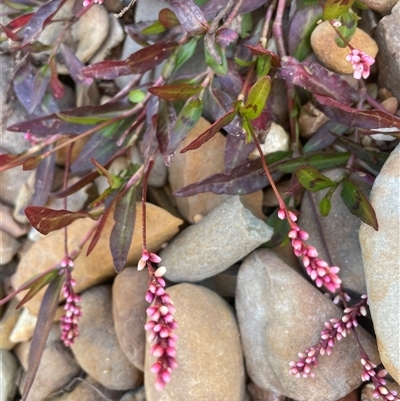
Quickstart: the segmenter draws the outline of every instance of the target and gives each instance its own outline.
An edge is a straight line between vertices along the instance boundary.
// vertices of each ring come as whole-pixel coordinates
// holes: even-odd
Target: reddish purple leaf
[[[35,13],[27,13],[29,14],[24,14],[17,17],[11,21],[7,24],[7,28],[12,29],[10,30],[21,28],[25,26],[30,20]]]
[[[105,224],[107,220],[117,201],[117,197],[114,197],[106,209],[105,209],[100,221],[98,225],[95,233],[89,245],[86,255],[87,256],[90,254],[95,247],[102,234]]]
[[[49,194],[53,180],[54,171],[55,171],[56,154],[52,152],[52,154],[41,161],[38,166],[35,174],[34,193],[32,197],[31,204],[35,206],[41,206],[45,205],[48,199]],[[52,145],[47,147],[42,151],[52,150]]]
[[[200,85],[194,85],[183,84],[179,85],[171,85],[155,86],[148,88],[148,92],[165,100],[171,101],[175,101],[179,100],[186,99],[200,93],[204,88]]]
[[[178,45],[176,42],[161,42],[161,41],[142,49],[131,55],[126,61],[131,69],[133,74],[142,74],[148,71],[153,69],[160,64],[165,60],[171,55]]]
[[[68,210],[55,210],[44,207],[38,206],[29,206],[25,208],[25,213],[29,221],[34,228],[41,233],[45,235],[49,234],[51,232],[67,226],[77,219],[89,217],[93,219],[91,215],[85,212],[81,211],[77,212],[73,212]]]
[[[15,124],[10,127],[7,127],[8,130],[16,132],[28,132],[40,138],[44,138],[55,134],[78,135],[93,127],[95,124],[79,123],[67,121],[68,117],[76,117],[76,121],[79,121],[79,117],[83,117],[86,122],[88,117],[112,118],[119,115],[124,111],[130,110],[133,106],[130,104],[119,102],[114,103],[109,103],[98,106],[86,106],[63,111],[61,115],[65,118],[60,118],[58,113],[56,113]]]
[[[33,89],[35,72],[36,71],[31,63],[27,60],[26,62],[22,64],[20,68],[16,71],[15,77],[12,83],[14,91],[19,101],[23,107],[27,110],[31,109],[31,105]]]
[[[335,133],[341,135],[349,128],[332,120],[329,120],[318,129],[306,143],[303,148],[303,153],[309,153],[314,152],[328,148],[336,139],[336,137],[330,133]]]
[[[84,75],[82,72],[84,65],[76,56],[67,45],[61,44],[60,47],[61,52],[65,66],[67,67],[70,74],[75,83],[84,85],[89,87],[93,83],[93,79]]]
[[[202,8],[204,14],[207,20],[212,20],[216,15],[219,11],[226,7],[228,0],[209,0]],[[239,8],[238,14],[242,14],[251,12],[261,7],[269,1],[267,0],[244,0]]]
[[[61,99],[64,97],[65,91],[64,85],[61,82],[58,77],[57,67],[54,58],[50,58],[50,69],[51,73],[50,82],[50,87],[52,91],[53,95],[56,99]]]
[[[15,33],[9,28],[8,27],[1,24],[0,25],[1,27],[4,31],[8,39],[9,39],[16,42],[20,41],[20,40],[19,36]]]
[[[82,68],[81,73],[86,77],[98,79],[111,80],[121,76],[124,76],[133,74],[132,70],[126,62],[126,60],[121,61],[113,60],[107,60]]]
[[[176,112],[172,104],[172,103],[161,100],[159,102],[158,120],[157,122],[156,135],[160,150],[161,153],[167,166],[168,159],[168,155],[167,150],[170,142],[171,134],[175,125],[177,117]]]
[[[58,274],[50,283],[43,297],[40,308],[36,325],[31,344],[29,354],[27,375],[26,373],[24,389],[22,396],[22,400],[26,400],[35,378],[41,359],[51,327],[52,327],[59,303],[60,292],[64,281],[64,276]]]
[[[50,80],[50,72],[49,67],[45,66],[37,70],[33,83],[32,91],[31,96],[30,105],[27,111],[30,114],[32,114],[41,102],[45,93]]]
[[[239,36],[237,32],[229,28],[218,29],[215,35],[215,39],[218,44],[222,47],[227,47],[236,42]]]
[[[271,51],[268,50],[264,48],[259,44],[255,45],[257,46],[248,45],[246,43],[245,47],[249,49],[253,55],[258,56],[270,56],[271,58],[271,64],[274,68],[278,68],[281,64],[281,60],[279,56]]]
[[[78,191],[87,185],[93,182],[96,177],[100,176],[99,171],[95,171],[88,174],[75,183],[69,187],[67,189],[56,192],[50,193],[49,195],[55,198],[63,198],[77,192]],[[109,167],[109,163],[103,167],[107,168]]]
[[[190,150],[194,150],[200,147],[214,136],[218,132],[224,127],[230,123],[231,123],[235,116],[236,116],[237,112],[236,108],[234,108],[211,125],[212,126],[208,129],[197,138],[179,152],[184,153]]]
[[[136,187],[132,186],[123,196],[118,202],[114,212],[114,217],[115,223],[111,232],[110,239],[110,248],[113,259],[115,269],[117,273],[121,272],[126,263],[128,254],[131,244],[134,230],[136,215]]]
[[[207,21],[200,8],[191,0],[168,0],[176,16],[187,33],[192,36],[203,35],[209,28]]]
[[[335,98],[338,102],[349,105],[357,101],[358,97],[357,91],[349,84],[337,74],[316,63],[308,62],[301,63],[294,58],[289,56],[286,56],[281,59],[281,67],[278,71],[278,77],[290,82],[307,90],[314,94],[323,95]]]
[[[236,167],[243,162],[248,159],[249,154],[255,149],[255,144],[252,142],[246,145],[246,141],[242,138],[231,135],[226,135],[226,142],[224,154],[225,173],[229,173],[232,169]]]
[[[340,123],[349,127],[355,127],[373,130],[383,129],[396,130],[400,130],[400,118],[399,118],[384,111],[375,109],[373,110],[360,110],[349,107],[327,96],[313,94],[324,114],[325,114],[330,118]]]
[[[22,32],[23,40],[22,45],[26,45],[32,41],[42,32],[44,28],[51,20],[54,15],[61,7],[67,0],[51,0],[39,8],[33,16],[32,16]]]

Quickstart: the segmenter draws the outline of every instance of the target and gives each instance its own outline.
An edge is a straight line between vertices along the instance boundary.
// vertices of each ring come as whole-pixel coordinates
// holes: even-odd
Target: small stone
[[[298,122],[299,124],[300,133],[303,138],[309,138],[324,124],[330,119],[314,106],[310,100],[300,110]]]
[[[52,327],[51,332],[47,341],[35,379],[26,400],[29,401],[41,401],[54,392],[61,389],[75,377],[79,375],[80,369],[78,365],[71,354],[70,350],[60,344],[60,328],[58,323],[54,323]],[[22,364],[26,370],[28,366],[28,352],[26,352],[30,347],[31,343],[21,343],[24,349],[22,352],[21,348],[18,353],[20,356],[23,355]],[[23,387],[26,375],[22,382]]]
[[[279,151],[285,151],[289,150],[289,141],[290,141],[288,133],[284,129],[283,127],[273,122],[268,132],[264,143],[260,145],[264,155],[265,155]],[[257,148],[249,156],[250,159],[260,157]]]
[[[91,288],[82,294],[82,304],[83,315],[80,320],[80,335],[76,339],[71,348],[76,358],[83,369],[98,382],[110,389],[119,390],[125,390],[137,387],[142,381],[142,373],[131,364],[119,345],[112,319],[112,314],[110,306],[111,300],[111,290],[109,286],[104,285]]]
[[[166,1],[159,0],[138,0],[136,4],[135,15],[135,22],[150,21],[154,21],[158,20],[158,16],[160,11],[165,8],[171,8]]]
[[[17,198],[22,186],[25,186],[32,174],[32,171],[23,171],[22,166],[17,166],[7,170],[0,172],[0,197],[1,201],[10,205],[15,206]]]
[[[346,60],[346,56],[351,53],[349,47],[342,48],[338,47],[335,42],[336,33],[328,21],[325,21],[317,26],[311,34],[311,45],[318,59],[328,68],[340,74],[353,74],[353,69],[352,64]],[[350,43],[354,48],[362,51],[372,57],[375,58],[378,51],[378,45],[372,38],[359,28],[358,27]]]
[[[338,266],[340,269],[339,275],[342,280],[344,289],[359,296],[366,292],[366,288],[361,250],[358,236],[361,221],[358,217],[351,214],[345,205],[341,197],[341,185],[334,193],[331,199],[332,209],[328,216],[324,217],[320,214],[318,204],[325,195],[328,189],[312,193],[312,195],[321,227],[327,242],[327,246],[334,266]],[[299,218],[299,226],[304,230],[308,232],[310,236],[308,243],[316,248],[320,258],[328,262],[328,258],[315,221],[309,200],[308,195],[305,193],[301,207],[301,214]],[[350,181],[357,185],[367,197],[371,187],[367,184],[355,174],[350,174]],[[333,169],[335,170],[323,171],[324,174],[333,181],[337,181],[342,178],[345,171],[341,169]]]
[[[262,389],[275,392],[300,401],[335,401],[351,392],[361,384],[362,367],[357,344],[351,334],[335,344],[332,355],[319,356],[314,378],[297,378],[289,373],[290,369],[289,362],[298,360],[298,354],[318,342],[325,322],[332,318],[338,318],[343,315],[343,311],[335,305],[316,288],[275,255],[271,250],[263,249],[254,252],[245,259],[239,270],[235,303],[248,375],[255,384]],[[357,332],[363,347],[369,356],[376,363],[380,363],[374,339],[363,328],[358,328]]]
[[[28,224],[29,222],[24,212],[25,208],[30,205],[34,193],[34,189],[36,172],[34,171],[30,171],[30,175],[28,180],[21,185],[17,194],[15,201],[15,206],[13,214],[14,219],[21,224]]]
[[[124,39],[125,36],[124,31],[118,19],[112,14],[108,14],[109,22],[109,32],[105,40],[90,61],[90,65],[99,62],[104,61],[114,47],[118,46]]]
[[[154,358],[149,354],[150,343],[146,348],[145,379],[146,397],[147,401],[162,401],[215,400],[243,401],[245,392],[245,374],[239,334],[235,317],[231,307],[221,298],[210,290],[203,287],[191,284],[183,283],[169,288],[168,292],[174,302],[176,309],[175,317],[180,327],[176,331],[178,338],[176,348],[179,367],[172,371],[171,380],[162,392],[157,391],[154,386],[155,376],[150,370],[150,366],[154,363]]]
[[[0,265],[4,265],[8,263],[13,259],[21,245],[18,240],[8,233],[1,230],[0,231]]]
[[[21,342],[28,341],[32,338],[37,321],[37,317],[31,314],[27,308],[22,308],[22,312],[17,321],[10,335],[10,339],[13,343],[17,343]]]
[[[77,283],[75,289],[78,293],[88,288],[106,281],[116,275],[109,246],[110,234],[115,221],[110,217],[105,225],[101,236],[96,246],[89,256],[86,255],[89,244],[86,244],[74,262],[75,264],[73,276]],[[31,248],[21,258],[17,271],[12,278],[13,287],[18,288],[25,282],[37,274],[43,272],[61,261],[64,256],[64,230],[59,230],[48,235],[41,240],[33,244]],[[147,204],[147,242],[148,248],[155,252],[159,250],[162,244],[171,239],[179,230],[179,226],[183,222],[155,205]],[[85,218],[74,221],[68,228],[68,247],[70,251],[76,249],[82,238],[92,227],[94,223],[91,219]],[[141,204],[137,203],[136,217],[137,216],[131,247],[128,255],[127,264],[136,265],[141,256],[142,249],[141,212]],[[44,292],[43,290],[25,304],[33,315],[37,315]],[[21,293],[16,296],[20,299],[25,295]]]
[[[26,226],[19,224],[13,219],[12,214],[12,209],[8,206],[4,205],[0,203],[0,229],[3,231],[8,233],[15,238],[18,238],[26,234],[28,230]]]
[[[13,400],[16,393],[17,388],[16,384],[17,378],[17,372],[18,366],[17,361],[14,355],[10,352],[4,349],[0,349],[0,401],[9,401]]]
[[[400,384],[400,334],[399,330],[400,324],[399,302],[400,284],[400,271],[399,267],[400,253],[400,205],[399,198],[400,174],[399,170],[400,162],[400,145],[397,145],[385,163],[374,183],[369,199],[375,211],[379,226],[379,231],[376,231],[371,227],[363,223],[360,229],[360,241],[370,310],[376,334],[379,352],[383,365],[396,382]]]
[[[364,0],[363,3],[364,5],[373,10],[385,15],[386,14],[390,13],[390,12],[394,6],[398,3],[398,0]]]
[[[180,150],[197,138],[201,134],[212,125],[202,117],[199,122],[193,127],[177,150],[169,170],[169,183],[173,192],[185,186],[195,182],[200,181],[214,174],[224,172],[224,157],[223,150],[225,146],[226,139],[221,133],[217,133],[214,137],[199,148],[193,151],[188,152],[181,154]],[[194,215],[199,214],[205,216],[214,208],[228,198],[228,195],[218,195],[211,192],[207,192],[188,197],[176,197],[175,200],[179,211],[185,219],[194,224]]]
[[[257,218],[241,203],[238,195],[232,197],[217,207],[205,217],[194,225],[188,227],[179,234],[160,254],[167,271],[165,277],[173,282],[190,281],[198,281],[210,277],[227,269],[257,247],[271,238],[273,230],[261,220]]]
[[[139,387],[138,389],[127,392],[121,397],[120,401],[146,401],[145,391],[144,387]]]
[[[145,299],[145,296],[148,284],[148,276],[147,271],[138,272],[136,268],[126,268],[115,278],[112,290],[112,306],[115,328],[119,343],[126,356],[134,366],[141,370],[144,370],[144,354],[146,339],[144,327],[146,323],[146,311],[148,304]]]

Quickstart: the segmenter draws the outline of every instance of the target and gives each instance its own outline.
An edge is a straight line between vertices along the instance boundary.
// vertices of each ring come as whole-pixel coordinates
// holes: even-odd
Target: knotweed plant
[[[82,314],[79,291],[80,276],[73,271],[76,257],[84,250],[88,256],[98,244],[107,222],[111,221],[110,250],[116,273],[121,272],[127,263],[135,226],[137,195],[141,191],[142,254],[137,267],[150,277],[146,294],[148,320],[145,326],[153,359],[152,369],[157,390],[166,389],[177,363],[175,307],[165,288],[165,267],[160,265],[159,249],[148,249],[146,241],[146,201],[149,177],[156,158],[160,156],[169,168],[177,152],[186,153],[198,149],[222,130],[226,136],[223,171],[175,191],[173,196],[191,196],[206,192],[230,195],[252,193],[271,185],[278,199],[278,210],[267,210],[275,233],[271,247],[288,238],[295,254],[302,262],[306,272],[316,287],[340,300],[344,307],[344,315],[326,322],[319,342],[299,354],[299,360],[290,364],[290,372],[298,377],[311,377],[321,355],[333,353],[335,342],[354,333],[358,317],[366,314],[366,296],[353,306],[348,306],[349,298],[343,291],[339,268],[330,261],[321,259],[308,234],[298,225],[295,198],[304,191],[328,190],[318,206],[323,217],[330,213],[332,194],[341,187],[341,197],[350,212],[377,230],[378,224],[373,207],[349,174],[354,173],[371,184],[389,154],[368,136],[375,130],[400,127],[400,119],[386,112],[378,101],[368,94],[363,80],[369,78],[374,59],[350,44],[361,13],[357,2],[339,0],[321,1],[321,8],[296,1],[273,0],[169,0],[154,21],[133,23],[134,0],[117,15],[129,36],[143,47],[124,60],[107,59],[86,65],[77,58],[69,40],[73,26],[101,0],[78,0],[68,16],[60,18],[57,14],[66,2],[59,0],[39,1],[20,0],[5,2],[10,20],[1,25],[0,46],[2,53],[11,53],[19,61],[13,72],[10,89],[29,115],[28,119],[8,127],[9,131],[22,133],[31,147],[24,153],[0,155],[0,171],[22,166],[23,170],[35,170],[33,198],[24,210],[31,225],[44,235],[63,228],[65,248],[63,259],[53,266],[46,266],[37,275],[3,299],[1,305],[22,290],[28,290],[19,307],[46,287],[30,352],[30,363],[22,399],[26,399],[35,377],[51,326],[62,295],[65,311],[61,321],[61,339],[66,346],[71,346],[79,335],[79,319]],[[346,59],[353,67],[353,76],[360,81],[356,90],[345,79],[316,62],[307,61],[310,51],[310,34],[322,16],[337,33],[337,44],[350,50]],[[107,98],[107,102],[64,110],[61,101],[66,93],[65,82],[73,82],[73,87],[86,89],[96,85]],[[300,137],[300,118],[305,102],[311,102],[330,119],[311,136]],[[398,400],[397,395],[386,389],[383,370],[379,371],[360,347],[365,380],[373,381],[378,396],[386,400]],[[260,145],[269,134],[272,121],[289,130],[290,148],[265,155]],[[79,211],[68,210],[66,198],[92,183],[101,176],[107,180],[107,189],[91,192],[91,197]],[[93,221],[93,227],[83,234],[76,249],[68,249],[68,225],[81,217]],[[183,148],[182,142],[203,116],[209,116],[211,125]],[[40,42],[42,30],[52,24],[57,27],[54,41],[46,46]],[[275,184],[289,174],[291,178],[288,198],[283,200]],[[51,187],[57,163],[65,170],[62,189]],[[345,173],[340,180],[332,181],[320,171],[341,167]],[[125,88],[118,89],[111,81],[122,76],[132,76]],[[48,198],[66,199],[62,210],[48,207]],[[119,173],[113,170],[114,163],[122,158],[126,165]],[[76,142],[86,143],[79,154],[73,155]],[[59,78],[60,64],[69,74],[69,79]],[[254,148],[258,149],[261,158],[249,159]],[[283,117],[277,111],[285,102],[288,106]],[[135,153],[140,153],[141,163],[133,162]],[[369,148],[363,145],[362,136],[369,140]],[[73,175],[77,180],[73,185],[67,180]],[[160,198],[169,199],[168,189],[164,193]],[[58,161],[62,151],[66,162]]]

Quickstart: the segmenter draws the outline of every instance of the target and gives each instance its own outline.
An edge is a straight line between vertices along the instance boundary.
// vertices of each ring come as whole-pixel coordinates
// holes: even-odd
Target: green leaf
[[[338,186],[338,181],[334,186],[333,185],[321,200],[319,204],[319,206],[320,212],[323,217],[326,217],[329,213],[331,209],[331,199],[333,194]]]
[[[258,56],[257,59],[256,69],[258,77],[262,77],[268,74],[271,68],[271,56],[267,55],[261,55],[263,56]]]
[[[321,199],[321,200],[319,204],[319,209],[322,216],[324,217],[328,216],[329,213],[331,209],[331,200],[325,196]]]
[[[349,210],[352,214],[357,216],[365,223],[373,227],[378,232],[378,224],[375,212],[372,206],[366,197],[362,192],[356,185],[346,179],[343,181],[343,185],[341,193],[341,197],[343,201]]]
[[[248,67],[254,64],[254,61],[252,60],[248,61],[242,60],[236,57],[234,57],[234,61],[240,66],[244,67]]]
[[[198,38],[193,38],[190,40],[184,45],[180,47],[177,53],[176,60],[176,69],[180,67],[182,65],[193,56],[194,53],[197,46]]]
[[[154,86],[149,88],[148,91],[152,94],[161,98],[168,101],[175,101],[189,98],[200,93],[204,88],[200,85],[192,85],[183,84],[179,85],[172,85]]]
[[[155,22],[141,31],[142,34],[145,35],[152,35],[162,33],[166,31],[166,27],[160,22],[159,21],[155,21]]]
[[[240,37],[243,39],[249,36],[250,32],[252,28],[252,20],[251,13],[246,13],[241,15],[242,19],[241,24],[241,28]]]
[[[138,103],[142,102],[145,98],[146,96],[144,92],[140,90],[136,89],[138,90],[133,90],[130,92],[129,93],[128,98],[130,102],[134,103]]]
[[[218,75],[225,76],[228,72],[228,68],[226,56],[224,51],[215,42],[215,48],[217,52],[221,58],[222,62],[219,65],[210,54],[208,51],[206,46],[204,47],[205,53],[205,60],[207,65]]]
[[[109,117],[93,116],[92,117],[80,116],[75,116],[67,115],[60,113],[56,113],[56,116],[60,118],[62,120],[71,123],[75,123],[85,125],[92,125],[106,121],[107,121],[111,118]]]
[[[122,178],[112,174],[104,167],[94,159],[90,158],[90,161],[94,164],[100,175],[105,176],[111,189],[116,189],[120,188],[123,182]]]
[[[44,295],[39,311],[38,318],[30,348],[28,360],[28,370],[26,376],[24,388],[22,396],[22,400],[26,400],[26,399],[34,381],[43,353],[49,333],[53,324],[54,318],[56,314],[59,302],[60,293],[65,276],[57,274],[57,275],[50,283]]]
[[[356,31],[358,19],[359,17],[353,12],[350,10],[343,14],[339,19],[341,25],[337,29],[348,42],[350,42],[352,38]],[[348,45],[337,35],[335,37],[335,42],[338,47],[344,48]]]
[[[199,120],[201,116],[203,108],[203,100],[196,98],[195,99],[188,101],[182,109],[178,116],[172,133],[168,145],[167,150],[167,154],[172,155],[177,149],[179,145],[184,139],[188,133]]]
[[[250,90],[246,101],[244,105],[240,109],[240,114],[246,117],[251,120],[258,118],[263,110],[271,89],[271,77],[267,75],[268,76],[263,76],[252,86]]]
[[[271,173],[276,172],[287,174],[293,173],[300,167],[306,164],[315,168],[321,170],[337,167],[346,164],[351,154],[347,152],[342,153],[334,153],[328,154],[324,153],[312,154],[305,155],[295,158],[274,164],[275,165],[270,165],[270,169]]]
[[[353,4],[355,0],[326,0],[324,7],[323,15],[323,19],[326,20],[332,20],[338,18],[343,14],[347,12]]]
[[[309,166],[302,166],[295,171],[295,174],[298,180],[303,187],[314,192],[320,191],[320,190],[334,186],[336,184],[332,180],[327,177],[314,168]]]

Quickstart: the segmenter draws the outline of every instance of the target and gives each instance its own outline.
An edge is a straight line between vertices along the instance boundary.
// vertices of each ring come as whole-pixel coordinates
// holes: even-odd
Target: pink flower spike
[[[139,271],[143,270],[146,265],[146,261],[141,258],[138,263],[137,267],[138,271]]]
[[[352,49],[350,53],[346,56],[346,60],[352,64],[353,70],[353,77],[360,80],[362,76],[365,80],[370,74],[370,66],[375,63],[375,59],[362,51],[357,49]]]
[[[278,212],[278,217],[282,220],[284,220],[286,216],[285,211],[282,209],[281,208]]]
[[[158,263],[161,262],[162,259],[156,254],[154,253],[150,253],[149,256],[150,261],[154,263]]]

